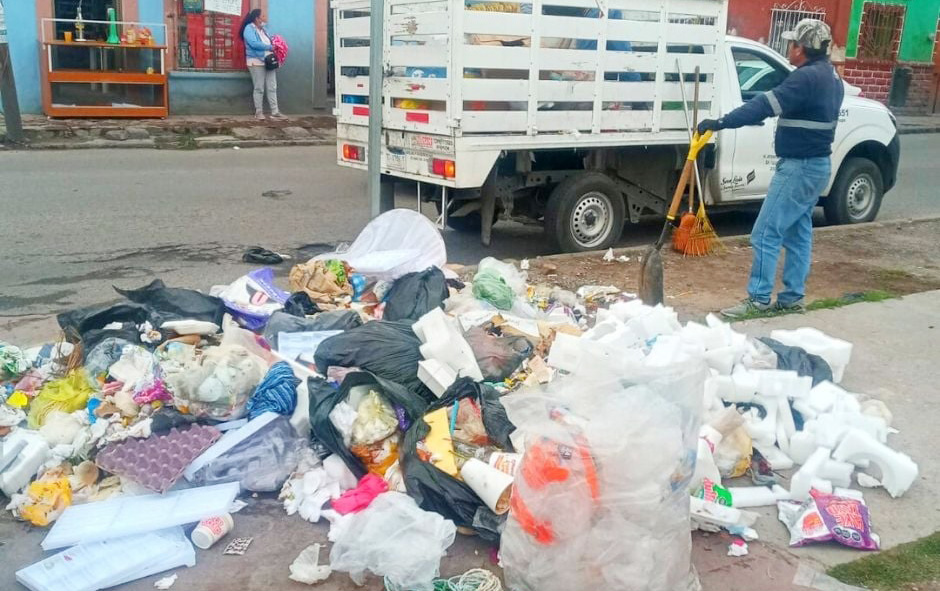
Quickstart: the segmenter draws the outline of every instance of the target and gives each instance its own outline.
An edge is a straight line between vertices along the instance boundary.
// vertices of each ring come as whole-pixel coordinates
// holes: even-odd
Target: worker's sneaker
[[[721,310],[720,313],[727,318],[740,318],[751,314],[770,311],[773,306],[769,303],[762,303],[746,297],[742,302],[735,306]]]
[[[270,115],[271,120],[272,119],[279,120],[284,120],[288,119],[287,116],[283,115],[282,113],[278,112],[279,113],[274,113]]]
[[[800,313],[805,312],[804,298],[801,298],[793,302],[788,303],[782,302],[778,299],[775,303],[774,306],[777,311],[785,313]]]
[[[264,114],[259,112],[255,114],[255,118],[256,120],[260,120],[262,121],[266,119]]]

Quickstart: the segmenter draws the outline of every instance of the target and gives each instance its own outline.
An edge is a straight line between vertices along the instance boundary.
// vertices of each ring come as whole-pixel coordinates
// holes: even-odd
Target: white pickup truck
[[[608,248],[620,238],[625,221],[638,222],[642,214],[664,214],[688,148],[689,134],[683,99],[690,108],[698,69],[700,117],[715,118],[779,84],[792,68],[784,57],[760,43],[725,35],[727,0],[537,0],[487,2],[482,0],[385,0],[382,159],[383,185],[403,179],[417,182],[419,198],[437,203],[442,223],[461,231],[480,231],[484,244],[489,244],[493,222],[500,218],[540,224],[562,252]],[[858,223],[875,219],[884,193],[895,185],[900,150],[895,119],[885,106],[861,97],[858,89],[848,84],[833,147],[833,176],[821,202],[831,224]],[[369,110],[369,0],[333,0],[337,107],[337,154],[340,165],[365,169]],[[765,196],[776,162],[773,146],[775,119],[761,125],[719,132],[703,156],[705,202],[712,209],[757,202]]]

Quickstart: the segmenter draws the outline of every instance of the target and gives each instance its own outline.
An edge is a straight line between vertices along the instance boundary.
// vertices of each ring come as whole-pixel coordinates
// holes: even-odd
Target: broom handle
[[[697,132],[697,128],[699,112],[698,106],[699,102],[699,89],[700,67],[696,66],[694,72],[695,79],[692,118],[692,130],[693,134]],[[695,168],[695,174],[690,178],[689,212],[692,212],[694,207],[694,201],[696,190],[701,194],[701,188],[698,182],[697,159],[693,165]]]
[[[675,219],[686,187],[692,174],[692,168],[693,162],[690,160],[686,160],[669,209],[666,218],[661,234],[655,246],[656,250],[660,249],[664,243],[668,234],[671,224]]]

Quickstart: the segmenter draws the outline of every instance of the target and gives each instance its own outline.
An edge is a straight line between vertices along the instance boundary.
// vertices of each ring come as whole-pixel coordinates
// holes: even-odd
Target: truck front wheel
[[[854,157],[845,160],[829,195],[824,201],[823,205],[826,219],[830,224],[836,225],[860,223],[873,221],[878,213],[884,192],[883,178],[878,165],[866,158]]]
[[[552,192],[547,202],[544,219],[545,232],[562,252],[576,252],[603,249],[613,246],[619,239],[624,226],[625,205],[622,193],[614,182],[604,174],[596,172],[585,172],[565,179]]]

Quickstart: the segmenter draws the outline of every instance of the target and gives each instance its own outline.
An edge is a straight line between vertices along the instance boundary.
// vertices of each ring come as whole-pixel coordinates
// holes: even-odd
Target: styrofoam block
[[[830,411],[838,398],[846,394],[845,390],[829,381],[822,381],[811,389],[810,394],[806,403],[815,411],[815,415]]]
[[[580,337],[560,332],[555,335],[555,337],[547,359],[547,364],[551,367],[564,371],[573,372],[577,369],[581,358],[581,348]]]
[[[817,329],[809,327],[804,327],[794,330],[772,330],[770,337],[786,345],[801,347],[809,353],[822,357],[829,365],[832,370],[834,383],[841,383],[845,368],[850,361],[853,346],[850,342],[827,335]]]
[[[850,427],[844,422],[831,413],[825,413],[819,415],[814,421],[814,429],[816,436],[816,441],[817,445],[833,449],[838,446],[844,436]]]
[[[758,377],[757,393],[767,396],[786,397],[799,399],[808,397],[812,386],[812,378],[808,376],[800,376],[797,372],[788,370],[750,370]]]
[[[634,317],[627,321],[627,326],[644,340],[648,340],[656,336],[673,334],[677,332],[681,329],[681,325],[675,312],[671,307],[665,307],[661,305],[657,305]]]
[[[717,504],[697,497],[689,496],[692,522],[697,525],[705,524],[723,528],[742,527],[748,527],[754,524],[759,517],[757,513]]]
[[[181,528],[177,527],[166,530],[79,545],[46,558],[16,572],[16,579],[32,591],[93,591],[108,588],[181,566],[195,566],[195,551]]]
[[[850,462],[854,459],[865,458],[876,464],[882,472],[882,483],[884,487],[892,497],[898,497],[908,490],[918,476],[918,466],[909,456],[891,449],[867,433],[858,429],[852,428],[847,433],[833,455],[835,459],[844,462]]]
[[[473,352],[457,325],[456,320],[446,315],[441,308],[435,308],[423,316],[412,325],[412,329],[423,343],[419,348],[422,355],[425,359],[437,359],[448,366],[460,376],[469,377],[476,381],[482,381],[483,377]]]
[[[791,438],[789,444],[789,455],[796,464],[804,464],[817,448],[815,434],[807,430],[795,433]]]
[[[417,378],[424,383],[438,398],[457,380],[457,374],[450,367],[436,359],[426,359],[419,361],[418,365]]]
[[[790,495],[788,491],[779,485],[775,485],[771,488],[763,486],[739,487],[729,487],[728,490],[731,495],[733,508],[745,508],[777,505],[777,501],[788,499]]]
[[[719,398],[727,402],[736,403],[748,403],[753,401],[754,397],[754,391],[738,387],[733,376],[719,375],[706,378],[706,388],[711,388]]]
[[[797,501],[802,501],[808,498],[810,490],[814,487],[813,481],[819,478],[818,474],[825,462],[830,458],[831,452],[829,448],[820,447],[813,452],[800,469],[792,475],[790,482],[790,492],[792,500]]]
[[[882,443],[886,443],[889,430],[888,426],[883,417],[862,414],[858,412],[834,412],[833,414],[836,420],[840,421],[850,427],[858,428],[870,434]]]
[[[745,413],[745,427],[751,439],[764,445],[775,445],[777,438],[777,419],[778,407],[775,400],[769,400],[755,395],[754,403],[762,405],[765,409],[766,413],[763,419],[755,418],[756,414]]]
[[[842,487],[834,487],[832,494],[839,497],[849,498],[857,500],[863,504],[865,503],[863,492],[853,489]]]
[[[823,464],[819,472],[820,477],[832,482],[833,486],[838,487],[847,487],[851,485],[851,477],[855,469],[853,464],[830,459]]]
[[[767,461],[773,470],[784,470],[791,469],[794,465],[794,460],[776,446],[767,446],[758,444],[754,446]],[[792,445],[792,437],[791,439],[791,447]]]
[[[640,345],[642,342],[636,334],[622,323],[615,319],[610,319],[604,322],[596,324],[592,329],[584,333],[581,338],[588,340],[619,347],[626,349]]]
[[[792,408],[798,412],[803,417],[804,421],[808,421],[817,417],[818,413],[815,408],[813,408],[807,399],[800,399],[793,402]]]
[[[731,375],[735,363],[738,356],[738,351],[732,346],[727,346],[705,351],[704,355],[704,359],[709,366],[717,370],[723,375]]]
[[[212,445],[206,449],[187,466],[182,474],[188,481],[192,481],[195,475],[201,468],[229,451],[237,445],[244,441],[280,416],[276,412],[268,411],[256,417],[240,428],[228,431]]]
[[[42,548],[46,550],[149,532],[198,521],[205,518],[225,513],[240,490],[238,482],[228,483],[158,494],[119,497],[89,504],[68,506],[57,520],[41,544]]]
[[[609,306],[608,311],[622,322],[626,322],[634,318],[647,313],[653,308],[646,305],[638,299],[628,301],[619,301],[614,303]]]
[[[811,489],[815,490],[824,494],[832,494],[834,489],[833,483],[829,480],[822,478],[818,477],[811,480]]]
[[[15,459],[0,472],[0,490],[9,498],[27,485],[50,455],[50,447],[44,438],[35,431],[19,428],[4,439],[0,448],[0,458],[5,458],[7,454],[16,453]]]

